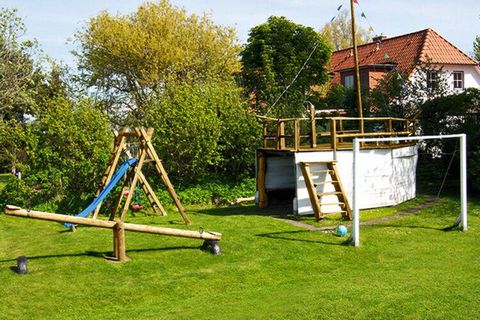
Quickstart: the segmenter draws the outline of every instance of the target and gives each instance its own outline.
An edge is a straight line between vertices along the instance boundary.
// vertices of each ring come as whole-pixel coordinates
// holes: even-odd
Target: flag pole
[[[354,54],[355,72],[357,96],[357,102],[358,116],[360,119],[360,128],[359,126],[360,133],[364,133],[364,124],[363,115],[362,100],[361,93],[360,74],[359,69],[358,56],[356,38],[355,16],[354,11],[354,0],[350,0],[351,13],[352,33],[352,41]]]

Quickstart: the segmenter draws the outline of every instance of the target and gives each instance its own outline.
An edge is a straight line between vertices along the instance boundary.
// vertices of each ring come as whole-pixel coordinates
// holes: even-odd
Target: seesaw
[[[115,221],[94,219],[73,216],[69,215],[57,214],[31,210],[26,210],[16,206],[7,205],[5,209],[5,214],[13,216],[66,223],[84,225],[113,230],[113,255],[112,260],[122,262],[127,261],[125,239],[125,231],[155,234],[170,236],[199,239],[205,240],[201,248],[204,250],[209,250],[214,254],[220,254],[220,248],[218,243],[221,239],[221,234],[216,232],[196,231],[150,226],[130,223],[126,223],[120,220]]]

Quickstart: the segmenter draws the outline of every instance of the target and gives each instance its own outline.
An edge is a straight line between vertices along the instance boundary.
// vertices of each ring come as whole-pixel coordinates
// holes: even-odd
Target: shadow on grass
[[[346,244],[348,241],[343,242],[339,242],[320,240],[302,239],[298,237],[294,237],[294,235],[300,235],[310,233],[314,231],[307,230],[299,230],[295,231],[286,231],[267,233],[259,234],[255,235],[258,237],[262,237],[279,240],[292,241],[323,244],[341,246]]]
[[[112,255],[112,251],[87,251],[82,253],[56,254],[47,255],[27,256],[27,260],[37,260],[55,258],[76,257],[80,257],[84,256],[100,258],[104,259],[105,258]],[[148,252],[166,251],[175,250],[199,250],[202,246],[174,246],[172,247],[153,248],[137,249],[131,249],[126,251],[127,253]],[[13,258],[9,259],[0,260],[0,263],[15,262],[17,261],[17,258]],[[17,271],[17,266],[11,266],[10,269],[15,272]]]
[[[381,223],[377,224],[365,225],[360,228],[365,227],[381,228],[388,229],[386,228],[395,229],[418,229],[433,230],[446,232],[453,231],[459,231],[459,228],[453,224],[452,224],[445,226],[434,226],[416,225],[412,225],[390,224],[384,224]]]
[[[218,207],[202,209],[194,210],[199,213],[204,214],[215,216],[228,216],[241,215],[246,216],[250,215],[259,216],[293,216],[291,207],[282,205],[271,206],[267,208],[262,209],[257,206],[252,204],[253,205],[243,205],[224,207]]]

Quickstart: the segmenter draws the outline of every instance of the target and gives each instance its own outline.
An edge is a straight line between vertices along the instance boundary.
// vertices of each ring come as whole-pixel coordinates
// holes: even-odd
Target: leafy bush
[[[429,135],[466,133],[467,137],[467,143],[468,149],[467,153],[468,171],[468,177],[471,187],[478,191],[480,190],[480,185],[479,181],[480,175],[480,162],[477,160],[480,153],[480,131],[478,130],[480,123],[480,90],[470,88],[459,94],[440,97],[435,99],[430,100],[421,105],[421,116],[419,120],[419,126],[422,130],[422,134]],[[444,151],[452,151],[455,147],[450,140],[440,141],[441,145],[436,145]]]
[[[169,174],[190,181],[194,181],[196,177],[212,172],[221,172],[238,177],[247,172],[251,172],[254,165],[254,151],[260,138],[258,126],[252,116],[247,113],[241,101],[240,92],[233,82],[224,81],[220,82],[195,84],[184,83],[180,86],[169,87],[166,93],[152,106],[147,114],[147,124],[155,128],[155,133],[153,141],[160,158],[164,161]]]
[[[14,204],[34,206],[44,203],[52,202],[59,204],[64,210],[75,211],[84,205],[83,198],[87,198],[95,191],[95,184],[103,172],[110,153],[111,134],[108,121],[104,115],[93,107],[89,100],[85,100],[74,103],[64,98],[54,98],[34,122],[26,125],[31,135],[30,139],[35,141],[24,164],[26,170],[23,174],[23,179],[19,186],[18,181],[14,181],[5,187],[2,193],[2,199]]]
[[[237,183],[230,180],[230,181],[217,175],[210,175],[202,178],[193,183],[186,185],[176,185],[175,188],[183,204],[187,205],[194,204],[211,204],[213,198],[216,198],[220,204],[226,204],[231,203],[235,198],[249,197],[254,195],[256,190],[256,182],[254,178],[246,178]],[[173,203],[166,190],[160,189],[162,190],[157,191],[157,195],[163,204],[173,204]],[[147,204],[144,199],[144,204]]]

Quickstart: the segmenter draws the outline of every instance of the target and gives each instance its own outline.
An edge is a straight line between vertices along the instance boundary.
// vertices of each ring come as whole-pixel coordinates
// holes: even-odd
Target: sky
[[[366,29],[372,27],[375,34],[382,34],[391,37],[429,28],[433,29],[467,54],[473,52],[473,42],[480,33],[480,0],[398,0],[394,1],[384,0],[359,0],[356,9],[357,24]],[[126,14],[134,12],[144,0],[0,0],[0,7],[15,8],[27,27],[26,39],[36,38],[45,54],[58,61],[62,61],[72,67],[76,64],[71,52],[76,46],[72,41],[74,33],[84,27],[90,18],[105,10],[112,14]],[[218,24],[235,28],[240,43],[245,43],[248,38],[248,33],[251,28],[266,21],[271,15],[284,16],[294,22],[319,30],[337,14],[337,9],[341,4],[345,8],[349,8],[349,0],[198,0],[169,0],[172,4],[185,8],[187,12],[197,14],[208,13],[213,21]],[[367,18],[361,17],[362,11]]]

